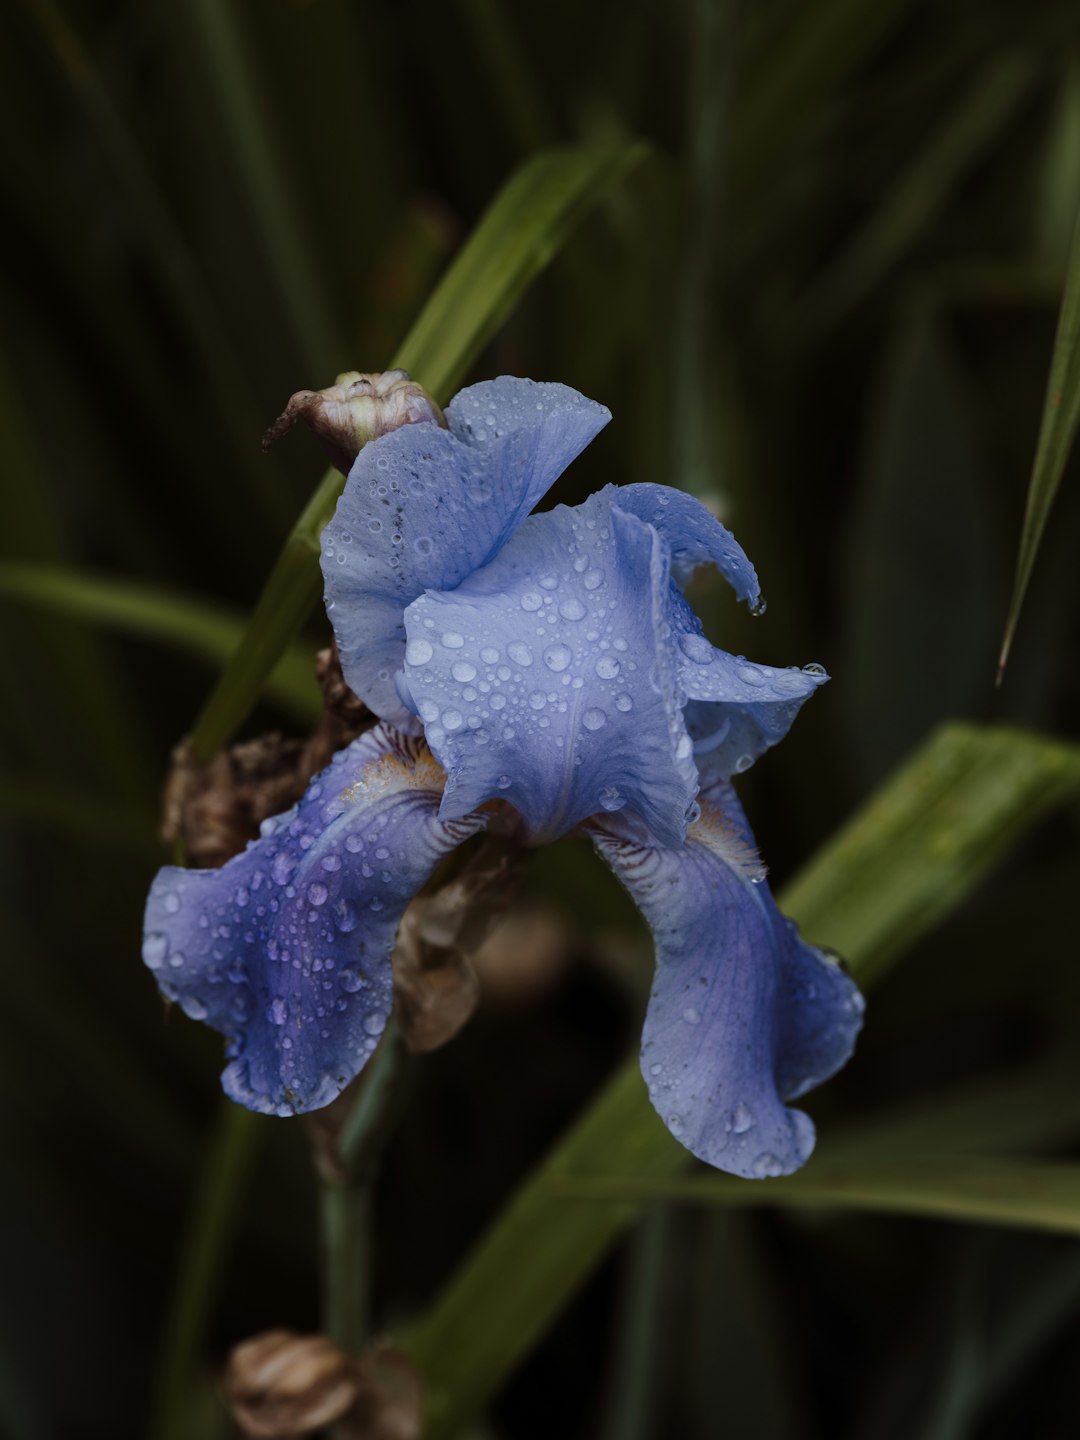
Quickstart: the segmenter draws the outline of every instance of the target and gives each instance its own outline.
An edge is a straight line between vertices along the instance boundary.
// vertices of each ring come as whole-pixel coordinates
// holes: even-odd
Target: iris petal
[[[348,683],[376,714],[404,729],[416,730],[415,719],[402,704],[393,679],[403,660],[403,609],[426,589],[450,589],[495,555],[563,470],[610,419],[610,412],[565,386],[504,377],[463,390],[447,409],[449,431],[428,423],[407,425],[365,446],[356,458],[334,516],[322,533],[322,560],[326,601]]]
[[[637,903],[653,930],[656,946],[656,973],[642,1038],[641,1065],[652,1103],[674,1136],[696,1156],[714,1167],[748,1178],[775,1176],[798,1170],[812,1152],[816,1131],[808,1116],[783,1104],[834,1074],[851,1054],[864,1007],[858,990],[837,964],[803,942],[776,908],[729,789],[714,790],[681,850],[639,843],[626,830],[594,834],[594,842]],[[724,796],[727,815],[715,803]]]
[[[478,816],[447,823],[436,818],[444,777],[424,746],[380,725],[340,752],[310,786],[298,807],[265,823],[261,837],[220,869],[196,871],[165,866],[153,882],[146,909],[143,954],[165,996],[228,1037],[225,1093],[249,1109],[278,1114],[300,1113],[327,1105],[359,1071],[376,1046],[392,1007],[391,953],[402,912],[443,855],[483,824]]]
[[[732,534],[695,498],[681,491],[662,485],[643,483],[620,488],[617,502],[620,508],[652,525],[669,546],[672,557],[672,576],[680,587],[685,586],[696,568],[705,563],[713,563],[735,591],[738,598],[754,605],[760,598],[760,587],[754,567]]]
[[[667,549],[651,528],[612,504],[623,493],[610,487],[574,509],[562,507],[527,520],[494,561],[449,593],[428,593],[408,607],[405,684],[424,723],[429,744],[449,773],[442,815],[464,814],[490,798],[505,798],[522,814],[535,841],[554,838],[592,814],[627,808],[667,843],[680,844],[697,787],[691,744],[679,710],[669,629]]]

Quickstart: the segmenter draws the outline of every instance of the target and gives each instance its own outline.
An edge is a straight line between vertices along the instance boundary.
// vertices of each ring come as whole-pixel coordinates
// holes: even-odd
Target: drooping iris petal
[[[862,1019],[862,996],[837,964],[803,942],[777,909],[737,817],[733,822],[715,807],[722,788],[706,798],[701,819],[690,829],[685,846],[674,850],[640,843],[626,831],[593,835],[595,843],[637,903],[653,930],[656,946],[656,973],[642,1038],[641,1065],[652,1103],[674,1136],[697,1157],[715,1167],[750,1179],[788,1174],[803,1165],[814,1147],[815,1129],[808,1116],[783,1104],[834,1074],[850,1055]]]
[[[321,536],[327,610],[336,635],[346,680],[377,716],[414,731],[415,719],[402,704],[394,683],[404,648],[403,610],[426,589],[450,589],[494,556],[559,475],[610,418],[610,412],[567,387],[505,377],[463,390],[447,408],[448,430],[426,423],[404,426],[365,446],[356,458],[335,515]]]
[[[617,503],[621,509],[634,514],[657,530],[669,547],[672,558],[672,577],[681,588],[686,585],[696,568],[707,563],[715,564],[740,599],[756,606],[760,598],[760,587],[754,567],[732,534],[695,498],[683,492],[663,485],[640,483],[619,488]]]
[[[680,844],[698,784],[691,746],[679,709],[667,615],[668,565],[666,548],[651,528],[612,505],[622,492],[609,487],[574,509],[562,507],[527,520],[495,559],[449,593],[428,593],[408,607],[405,682],[424,725],[430,746],[449,773],[442,814],[462,815],[490,798],[505,798],[522,814],[535,840],[554,838],[590,815],[627,808],[669,844]]]
[[[310,786],[298,807],[265,823],[261,837],[220,869],[196,871],[165,866],[153,882],[146,909],[143,954],[165,996],[228,1037],[225,1093],[249,1109],[278,1114],[302,1113],[328,1104],[359,1071],[377,1044],[392,1009],[391,951],[403,910],[442,856],[482,825],[479,816],[447,822],[437,819],[443,775],[424,746],[380,725],[340,752]]]
[[[677,647],[677,675],[680,688],[688,700],[684,718],[694,743],[695,758],[703,778],[728,777],[746,770],[766,750],[784,738],[805,700],[830,678],[820,666],[780,668],[753,663],[714,647],[701,632],[701,625],[682,595],[672,586],[670,593],[670,620]]]

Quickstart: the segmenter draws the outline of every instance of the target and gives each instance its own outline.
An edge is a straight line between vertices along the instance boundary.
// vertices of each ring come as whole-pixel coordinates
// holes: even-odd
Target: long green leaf
[[[879,954],[894,959],[958,906],[1000,858],[1005,848],[1050,807],[1080,790],[1080,753],[1019,732],[950,725],[935,733],[781,898],[782,905],[812,927],[812,938],[834,944],[842,936],[847,960],[864,984],[882,972]],[[586,1205],[570,1207],[554,1195],[552,1185],[601,1184],[630,1177],[643,1187],[668,1183],[688,1167],[690,1157],[670,1136],[649,1107],[635,1058],[627,1062],[585,1115],[520,1190],[424,1317],[402,1339],[424,1379],[430,1400],[429,1440],[452,1435],[485,1405],[617,1238],[639,1214],[643,1199],[623,1191]],[[747,1186],[747,1193],[761,1199],[761,1189]]]
[[[636,144],[614,147],[555,150],[538,155],[516,171],[492,203],[438,285],[391,363],[407,370],[444,402],[534,279],[559,250],[577,221],[644,157],[646,147]],[[191,742],[196,755],[207,759],[225,744],[253,706],[277,656],[294,639],[322,592],[317,562],[320,531],[331,517],[345,481],[336,471],[327,471],[290,534],[252,614],[242,640],[197,721]]]
[[[784,896],[784,906],[809,940],[837,951],[852,965],[862,982],[879,977],[900,955],[953,911],[1025,831],[1055,805],[1080,791],[1080,751],[1018,730],[950,725],[943,728],[880,790],[799,874]]]
[[[1064,472],[1080,418],[1080,230],[1079,218],[1072,242],[1039,435],[1027,499],[1013,589],[998,665],[999,684],[1006,666],[1020,614],[1050,510]]]
[[[549,1192],[552,1196],[608,1204],[615,1198],[732,1206],[769,1205],[804,1208],[834,1207],[894,1214],[909,1214],[1051,1230],[1080,1236],[1080,1164],[1024,1160],[945,1159],[873,1168],[831,1166],[824,1156],[814,1166],[760,1188],[734,1178],[709,1176],[678,1181],[639,1180],[635,1177],[550,1177]]]
[[[88,574],[65,566],[0,562],[0,596],[74,619],[173,644],[215,664],[222,664],[234,651],[245,627],[241,616],[156,585]],[[266,682],[266,692],[298,718],[309,722],[318,712],[318,694],[311,657],[297,647],[283,650]]]

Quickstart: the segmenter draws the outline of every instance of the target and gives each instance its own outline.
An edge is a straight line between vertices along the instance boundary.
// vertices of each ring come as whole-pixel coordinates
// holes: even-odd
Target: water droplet
[[[530,693],[528,700],[530,707],[534,710],[539,711],[545,708],[547,701],[545,694],[540,691],[535,691]]]
[[[522,609],[528,612],[534,612],[539,610],[543,604],[543,598],[536,591],[527,591],[520,597],[520,605]]]
[[[756,618],[765,614],[767,610],[767,602],[764,595],[759,595],[757,599],[750,606],[750,614]]]
[[[485,664],[489,665],[493,665],[498,661],[499,655],[499,651],[493,647],[488,646],[481,649],[480,653],[480,657]]]
[[[818,676],[827,676],[826,668],[819,663],[813,662],[802,667],[803,673]]]
[[[684,634],[680,639],[680,647],[685,655],[695,664],[706,665],[713,663],[714,654],[713,647],[704,636],[696,634]]]
[[[170,891],[165,893],[162,900],[162,907],[167,914],[177,914],[181,907],[181,902],[178,893],[174,891]]]
[[[181,1008],[188,1017],[197,1021],[206,1020],[208,1013],[208,1009],[205,1003],[195,996],[181,996],[180,1001]]]
[[[551,574],[547,574],[539,578],[538,584],[547,591],[552,591],[556,589],[558,585],[558,581],[557,577]]]
[[[374,1036],[380,1036],[385,1027],[387,1019],[386,1011],[376,1010],[370,1013],[364,1018],[363,1027],[367,1034]]]
[[[586,612],[584,605],[577,598],[572,597],[561,602],[559,606],[559,613],[566,621],[579,621],[585,616]]]
[[[615,704],[617,709],[621,712],[625,713],[630,711],[633,707],[633,701],[631,696],[627,693],[622,693],[616,697]]]
[[[328,891],[327,886],[317,881],[312,883],[308,886],[307,895],[308,899],[312,905],[317,907],[323,905],[326,901],[328,897]]]
[[[607,718],[606,712],[599,708],[594,707],[586,710],[582,718],[582,723],[587,730],[596,731],[603,727],[606,722]]]
[[[490,705],[492,710],[499,711],[505,708],[507,701],[505,696],[500,693],[496,693],[491,696]]]
[[[142,950],[142,957],[146,965],[153,970],[159,969],[164,962],[168,952],[168,941],[166,935],[158,931],[147,935],[144,940]]]
[[[446,631],[441,638],[441,642],[444,647],[450,649],[458,649],[463,647],[465,642],[463,637],[460,633],[453,631]]]
[[[678,739],[675,750],[675,759],[682,760],[687,758],[693,753],[693,743],[689,735],[685,731]]]
[[[620,662],[612,656],[604,655],[597,660],[595,668],[597,675],[603,679],[613,679],[620,673]]]
[[[293,855],[285,850],[281,850],[275,855],[271,864],[271,874],[273,879],[278,885],[283,886],[289,883],[296,869],[297,861]]]
[[[764,684],[765,676],[763,672],[755,666],[749,665],[739,667],[738,674],[741,679],[746,683],[750,685],[757,686]]]
[[[362,988],[363,980],[358,970],[352,968],[342,969],[339,975],[341,988],[350,993],[356,993]]]
[[[693,1007],[687,1007],[683,1012],[683,1020],[687,1023],[693,1026],[700,1024],[701,1020],[701,1016],[698,1010]]]
[[[602,789],[599,794],[599,802],[602,809],[610,813],[618,811],[625,806],[626,800],[618,788],[613,785]]]
[[[591,591],[596,589],[603,583],[603,573],[598,569],[595,568],[588,571],[583,577],[582,583],[586,589]]]
[[[421,719],[427,724],[434,722],[439,718],[439,714],[438,705],[432,699],[425,697],[419,701],[418,707],[418,712]]]
[[[741,1135],[750,1130],[754,1124],[754,1117],[752,1112],[744,1103],[740,1103],[733,1112],[731,1127],[734,1134]]]
[[[751,1167],[751,1171],[754,1178],[774,1178],[780,1176],[783,1172],[783,1165],[777,1157],[770,1152],[764,1152],[755,1159]]]
[[[448,709],[442,713],[441,720],[443,725],[447,731],[455,731],[461,728],[464,722],[461,712],[453,709]]]
[[[275,996],[268,1007],[267,1012],[267,1018],[271,1024],[279,1026],[286,1024],[287,1010],[285,1000],[279,996]]]
[[[504,790],[509,788],[512,782],[510,776],[506,774],[502,774],[497,779],[496,784],[498,789]]]
[[[340,858],[337,854],[331,853],[322,857],[320,863],[323,870],[332,873],[338,871],[341,867],[341,862]]]
[[[736,773],[743,773],[751,767],[753,763],[753,757],[747,753],[739,756],[735,763],[734,769]]]
[[[355,929],[357,924],[357,917],[355,909],[349,901],[342,899],[333,907],[333,914],[334,924],[341,933],[348,933]]]
[[[368,523],[369,530],[373,533],[379,533],[382,529],[382,521],[377,518],[372,518]]]
[[[420,536],[414,542],[414,548],[418,554],[426,556],[432,553],[435,544],[429,536]]]
[[[573,658],[571,650],[566,645],[556,644],[547,648],[543,654],[544,662],[548,668],[557,673],[566,669],[571,663]]]
[[[408,641],[405,652],[405,659],[408,664],[414,666],[422,666],[430,661],[434,653],[432,645],[426,640],[422,638],[415,638]]]
[[[523,667],[529,667],[533,662],[533,657],[528,647],[520,641],[514,641],[507,648],[507,653],[510,659],[516,664]]]
[[[476,678],[477,672],[476,667],[467,661],[456,661],[451,668],[451,673],[454,679],[462,683],[466,683]]]
[[[663,1070],[663,1065],[658,1062],[650,1065],[650,1075],[657,1076],[661,1074]]]

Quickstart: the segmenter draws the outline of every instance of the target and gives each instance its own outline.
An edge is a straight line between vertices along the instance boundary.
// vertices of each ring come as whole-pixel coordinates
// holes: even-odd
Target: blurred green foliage
[[[389,364],[447,263],[512,171],[542,146],[649,144],[650,156],[589,215],[474,363],[468,379],[506,371],[565,381],[610,405],[616,419],[553,497],[573,502],[605,481],[666,480],[714,500],[758,564],[771,608],[751,622],[706,580],[695,598],[717,641],[771,663],[823,662],[834,676],[781,748],[746,778],[745,800],[776,878],[787,877],[941,720],[1002,721],[1050,736],[1076,736],[1080,495],[1063,483],[1036,563],[1003,689],[992,687],[1080,192],[1080,16],[1073,1],[685,0],[674,8],[469,0],[407,12],[348,0],[18,0],[0,14],[3,246],[0,280],[0,660],[8,677],[0,768],[4,1183],[0,1197],[0,1434],[80,1440],[146,1434],[151,1384],[192,1190],[217,1107],[218,1039],[162,1011],[137,958],[142,899],[156,863],[160,777],[207,695],[206,661],[232,642],[323,468],[299,435],[262,457],[259,436],[294,389]],[[490,1421],[493,1435],[748,1437],[1071,1436],[1079,1428],[1080,1267],[1073,1240],[908,1218],[703,1212],[679,1204],[589,1283],[501,1394]],[[614,883],[575,849],[540,858],[530,888],[577,927],[576,963],[524,1003],[493,998],[456,1044],[423,1062],[378,1195],[375,1297],[381,1323],[397,1326],[420,1311],[514,1187],[632,1049],[648,977],[648,950]],[[1033,831],[987,834],[996,877],[936,922],[877,989],[859,1057],[811,1106],[826,1135],[920,1104],[919,1135],[961,1086],[976,1094],[955,1109],[989,1155],[1013,1148],[1068,1160],[1080,1133],[1068,1064],[1080,1047],[1073,899],[1080,848],[1075,803]],[[270,1324],[317,1325],[315,1202],[304,1136],[295,1126],[266,1124],[231,1250],[210,1259],[215,1303],[187,1433],[228,1433],[214,1389],[225,1347]],[[304,662],[328,632],[313,615],[244,732],[300,725]]]

